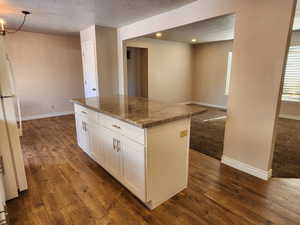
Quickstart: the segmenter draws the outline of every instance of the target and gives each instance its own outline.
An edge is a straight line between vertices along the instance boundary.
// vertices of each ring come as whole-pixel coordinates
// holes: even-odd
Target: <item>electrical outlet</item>
[[[184,130],[180,132],[180,137],[186,137],[188,134],[188,130]]]

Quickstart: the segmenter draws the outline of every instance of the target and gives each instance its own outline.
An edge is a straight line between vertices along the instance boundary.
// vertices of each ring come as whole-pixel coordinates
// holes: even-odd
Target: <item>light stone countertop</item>
[[[72,99],[73,103],[81,105],[87,108],[107,115],[120,120],[131,124],[141,128],[146,128],[177,120],[190,117],[194,115],[202,113],[208,110],[202,107],[189,105],[175,104],[164,103],[157,101],[147,99],[147,98],[117,95],[115,96],[98,97],[86,98],[82,98]]]

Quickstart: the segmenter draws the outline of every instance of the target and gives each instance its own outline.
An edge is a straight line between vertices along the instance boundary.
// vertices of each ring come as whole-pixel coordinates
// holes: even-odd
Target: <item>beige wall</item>
[[[131,58],[127,58],[127,62],[128,82],[128,95],[131,96],[148,97],[148,49],[146,48],[140,48],[128,47],[127,50]]]
[[[225,88],[227,72],[227,65],[228,53],[232,51],[233,41],[224,41],[220,42],[216,42],[194,45],[193,48],[193,64],[194,68],[193,75],[193,101],[225,107],[227,106],[227,97],[225,94]]]
[[[183,43],[159,40],[148,38],[140,38],[138,39],[126,41],[126,46],[133,47],[148,48],[148,95],[150,99],[158,100],[166,102],[177,103],[183,102],[191,100],[192,64],[192,56],[191,45]]]
[[[227,101],[228,97],[224,95],[225,91],[225,82],[227,74],[227,62],[228,52],[232,51],[233,41],[225,41],[221,42],[216,42],[194,45],[193,52],[194,71],[193,78],[193,101],[210,104],[223,107],[227,107]],[[284,114],[286,116],[296,117],[300,117],[300,103],[292,102],[282,102],[280,108],[280,114]],[[291,45],[300,45],[300,30],[292,33]]]
[[[98,75],[99,79],[100,95],[113,95],[117,94],[118,90],[118,66],[117,43],[117,29],[114,28],[98,26],[96,24],[96,39],[97,57]]]
[[[278,104],[281,94],[282,75],[285,62],[290,31],[296,4],[296,0],[253,0],[249,1],[241,0],[229,0],[225,1],[215,0],[199,0],[183,7],[122,27],[118,29],[119,71],[119,83],[120,93],[126,93],[127,86],[124,65],[125,58],[123,41],[129,39],[203,20],[214,17],[232,13],[236,13],[235,38],[233,49],[233,64],[232,68],[230,96],[228,100],[228,119],[226,125],[224,149],[224,156],[247,165],[245,168],[252,167],[266,176],[271,167],[275,136],[275,125],[279,110]]]
[[[7,42],[8,53],[13,65],[14,72],[16,77],[17,91],[21,101],[22,117],[31,117],[39,115],[60,112],[67,112],[74,111],[69,99],[83,96],[83,87],[82,68],[80,46],[80,42],[79,37],[49,35],[36,33],[24,32],[20,32],[16,34],[6,36]]]
[[[282,101],[280,105],[280,114],[281,114],[286,117],[295,118],[299,119],[300,117],[300,103],[298,102],[294,102]],[[292,33],[291,42],[291,46],[300,45],[300,31],[296,31]]]

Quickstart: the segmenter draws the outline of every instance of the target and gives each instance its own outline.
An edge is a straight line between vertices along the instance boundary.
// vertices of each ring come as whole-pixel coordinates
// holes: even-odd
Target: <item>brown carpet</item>
[[[272,168],[273,170],[273,177],[296,178],[300,178],[300,121],[285,119],[280,118],[277,125],[277,134]],[[191,127],[191,148],[198,151],[220,160],[222,156],[225,126],[226,119],[221,116],[226,116],[226,112],[216,109],[210,108],[207,112],[193,117]],[[214,118],[219,118],[215,120],[209,120]]]

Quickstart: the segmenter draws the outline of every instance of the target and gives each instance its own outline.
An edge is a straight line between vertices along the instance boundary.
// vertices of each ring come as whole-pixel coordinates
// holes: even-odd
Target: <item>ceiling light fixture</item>
[[[23,15],[23,20],[21,24],[20,24],[16,30],[12,31],[8,31],[6,30],[5,21],[2,19],[0,19],[0,35],[4,35],[3,36],[7,34],[5,33],[16,33],[22,29],[24,24],[25,24],[26,20],[26,17],[32,13],[28,11],[21,11],[21,12]]]
[[[155,36],[159,38],[160,37],[162,37],[162,33],[160,32],[156,33]]]
[[[198,39],[194,38],[191,40],[193,43],[197,42],[197,40]]]

